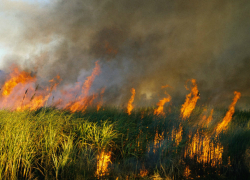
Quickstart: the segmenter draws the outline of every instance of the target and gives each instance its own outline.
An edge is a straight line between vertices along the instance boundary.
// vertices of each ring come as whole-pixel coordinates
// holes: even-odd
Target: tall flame
[[[204,167],[207,164],[209,164],[214,167],[219,164],[222,164],[222,161],[223,147],[219,142],[215,143],[212,141],[206,133],[200,133],[197,129],[197,131],[194,135],[192,139],[190,134],[188,139],[192,141],[188,144],[187,150],[186,148],[184,155],[185,159],[187,157],[194,159],[196,159],[196,161],[203,164]]]
[[[128,115],[131,115],[131,111],[133,110],[134,106],[132,104],[134,100],[135,94],[135,89],[133,88],[132,87],[131,92],[132,94],[127,106],[127,111]]]
[[[232,119],[232,117],[235,111],[235,106],[237,102],[241,95],[241,93],[236,91],[234,93],[235,95],[232,103],[230,104],[229,109],[226,114],[224,118],[223,117],[223,121],[219,124],[218,125],[216,128],[216,134],[218,135],[222,130],[226,130],[227,126]]]
[[[67,108],[65,109],[69,109],[71,112],[80,111],[85,111],[89,103],[90,105],[91,103],[96,96],[88,97],[88,94],[93,82],[94,81],[96,76],[100,74],[100,66],[97,61],[95,64],[95,67],[91,75],[92,76],[87,77],[87,78],[82,87],[82,94],[74,101],[67,104]]]
[[[190,93],[187,95],[186,96],[186,100],[184,104],[182,106],[181,111],[181,115],[183,119],[185,119],[189,117],[190,117],[190,116],[192,112],[195,107],[197,101],[200,97],[199,96],[199,92],[197,86],[196,81],[197,80],[193,79],[191,81],[193,85],[193,86]]]
[[[101,107],[103,103],[103,95],[105,91],[105,87],[104,89],[103,87],[100,93],[101,100],[100,101],[97,105],[97,110],[98,112]]]
[[[30,87],[30,90],[33,94],[30,99],[26,98],[26,97],[28,90],[28,89],[26,90],[25,95],[23,98],[22,104],[16,107],[16,111],[17,109],[19,111],[28,109],[33,110],[35,110],[44,106],[50,97],[53,89],[56,89],[56,86],[60,83],[61,79],[59,75],[57,75],[57,76],[49,81],[51,85],[50,84],[50,89],[48,86],[45,90],[38,92],[38,85],[35,90],[34,88]],[[38,95],[36,95],[37,92]]]
[[[167,94],[169,96],[166,98],[164,98],[157,103],[158,108],[154,110],[154,115],[165,115],[165,113],[163,111],[164,104],[171,101],[171,96]]]
[[[3,96],[7,96],[10,95],[14,87],[15,87],[20,83],[25,84],[29,82],[34,81],[35,77],[33,77],[28,73],[24,71],[22,71],[20,72],[18,68],[14,68],[13,73],[10,74],[11,79],[6,82],[5,83],[2,90],[3,90],[2,94]]]
[[[108,172],[108,167],[109,163],[112,163],[110,159],[111,159],[111,151],[107,153],[106,154],[103,150],[98,156],[97,154],[97,168],[96,175],[99,180],[99,176],[100,177],[110,174]]]

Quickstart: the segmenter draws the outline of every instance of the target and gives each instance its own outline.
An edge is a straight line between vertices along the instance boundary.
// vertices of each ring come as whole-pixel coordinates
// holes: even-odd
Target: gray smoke
[[[201,96],[200,103],[217,104],[232,99],[234,90],[242,92],[242,98],[249,96],[250,82],[249,70],[250,66],[250,20],[250,2],[246,0],[212,0],[208,1],[192,0],[159,0],[155,1],[143,0],[56,0],[45,6],[37,6],[24,3],[18,8],[14,4],[4,0],[2,10],[14,24],[19,27],[19,32],[11,30],[9,35],[1,37],[1,41],[14,50],[4,60],[3,70],[8,71],[10,64],[15,63],[25,69],[35,71],[42,81],[46,81],[59,74],[63,80],[61,86],[83,80],[91,73],[95,61],[100,60],[102,72],[96,79],[92,89],[99,89],[106,86],[104,98],[107,103],[118,104],[126,103],[130,96],[130,90],[133,86],[136,90],[135,104],[142,105],[148,102],[151,97],[153,104],[164,96],[164,90],[172,96],[173,103],[179,104],[184,102],[185,94],[189,93],[184,86],[188,79],[196,79]],[[161,89],[166,83],[174,88]]]

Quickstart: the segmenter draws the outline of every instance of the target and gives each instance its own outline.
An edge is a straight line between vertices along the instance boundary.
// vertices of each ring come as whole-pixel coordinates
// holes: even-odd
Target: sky
[[[106,102],[113,103],[117,102],[121,103],[126,102],[130,95],[130,90],[133,86],[136,90],[138,104],[140,99],[155,99],[154,103],[166,95],[160,87],[167,84],[174,88],[165,89],[180,105],[188,92],[185,87],[186,83],[190,87],[190,79],[196,79],[201,96],[200,102],[212,104],[223,103],[227,105],[233,97],[233,92],[238,91],[242,93],[241,103],[250,96],[250,78],[249,74],[250,64],[250,4],[249,0],[211,0],[207,1],[193,0],[160,0],[156,1],[138,0],[129,1],[125,0],[57,0],[46,1],[16,0],[0,0],[0,70],[8,72],[12,64],[16,64],[22,69],[29,71],[35,71],[43,83],[59,74],[63,80],[61,86],[84,80],[91,72],[96,61],[100,61],[102,72],[93,85],[96,89],[106,87],[105,95]]]
[[[0,12],[0,17],[2,24],[1,22],[0,28],[3,29],[13,29],[11,28],[15,27],[17,32],[19,28],[21,28],[19,24],[18,26],[18,22],[14,22],[13,17],[11,17],[11,15],[8,16],[9,13],[12,13],[7,10],[2,11],[3,7]],[[11,6],[15,7],[15,6],[19,7],[18,6],[20,3],[29,4],[37,6],[41,6],[41,7],[49,5],[50,2],[53,2],[50,0],[9,0]],[[3,59],[6,54],[10,54],[12,49],[12,48],[8,46],[0,41],[0,69],[2,65],[3,67]],[[5,4],[8,4],[6,0],[2,0],[4,1],[0,1],[0,6],[5,6]],[[7,22],[5,21],[12,21],[12,22],[5,23]],[[3,34],[3,33],[1,35],[5,36]],[[4,34],[6,32],[5,30]],[[7,24],[7,28],[6,26]]]

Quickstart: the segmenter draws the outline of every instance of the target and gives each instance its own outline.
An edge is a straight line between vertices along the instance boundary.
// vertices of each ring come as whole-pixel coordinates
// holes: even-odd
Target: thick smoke
[[[13,50],[4,58],[2,67],[4,71],[8,71],[9,67],[12,63],[18,64],[21,68],[36,72],[41,81],[45,82],[59,74],[63,80],[61,86],[83,80],[91,73],[95,61],[100,60],[102,71],[101,75],[97,77],[93,87],[95,89],[106,87],[104,98],[107,103],[118,104],[126,103],[130,95],[130,90],[133,86],[136,90],[135,104],[146,105],[150,101],[154,103],[164,96],[164,90],[172,96],[173,103],[183,103],[187,92],[184,86],[188,79],[196,79],[201,96],[200,103],[216,104],[233,99],[233,91],[237,90],[242,93],[242,98],[249,96],[250,82],[249,70],[250,66],[250,32],[250,4],[248,0],[212,0],[208,1],[190,0],[160,0],[156,1],[144,0],[70,0],[58,0],[44,6],[33,5],[25,3],[18,3],[4,0],[1,10],[12,23],[6,23],[11,27],[19,28],[16,30],[0,30],[1,42]],[[174,88],[161,89],[166,83]]]

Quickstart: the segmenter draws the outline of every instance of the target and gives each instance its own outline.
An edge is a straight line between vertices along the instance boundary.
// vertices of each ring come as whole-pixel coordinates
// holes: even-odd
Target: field
[[[196,106],[197,101],[201,98],[195,79],[188,80],[190,93],[186,95],[186,101],[179,107],[171,106],[172,97],[165,90],[165,98],[159,100],[155,107],[134,108],[134,102],[136,90],[132,88],[130,98],[127,102],[127,107],[114,107],[106,105],[103,101],[103,95],[106,88],[99,89],[99,93],[91,93],[91,86],[95,78],[100,72],[100,67],[98,61],[91,75],[81,84],[77,83],[69,89],[62,89],[58,92],[56,86],[61,82],[60,76],[54,77],[47,88],[36,85],[36,77],[26,72],[15,69],[3,86],[0,107],[0,179],[88,179],[112,179],[116,180],[141,179],[151,179],[155,180],[166,179],[249,179],[250,175],[250,112],[246,111],[235,110],[236,104],[242,93],[235,91],[233,100],[228,108],[221,109],[207,106]],[[169,88],[168,84],[161,89]]]
[[[169,107],[165,109],[166,115],[155,115],[154,108],[133,109],[129,116],[126,110],[118,107],[101,107],[99,111],[93,107],[87,108],[85,112],[73,112],[51,108],[43,108],[36,110],[14,111],[0,110],[0,179],[121,179],[246,179],[250,177],[250,112],[236,110],[226,130],[222,130],[219,134],[214,131],[222,121],[228,110],[224,109],[214,109],[211,114],[211,107],[202,107],[196,107],[188,118],[184,119],[180,117],[180,107]]]

